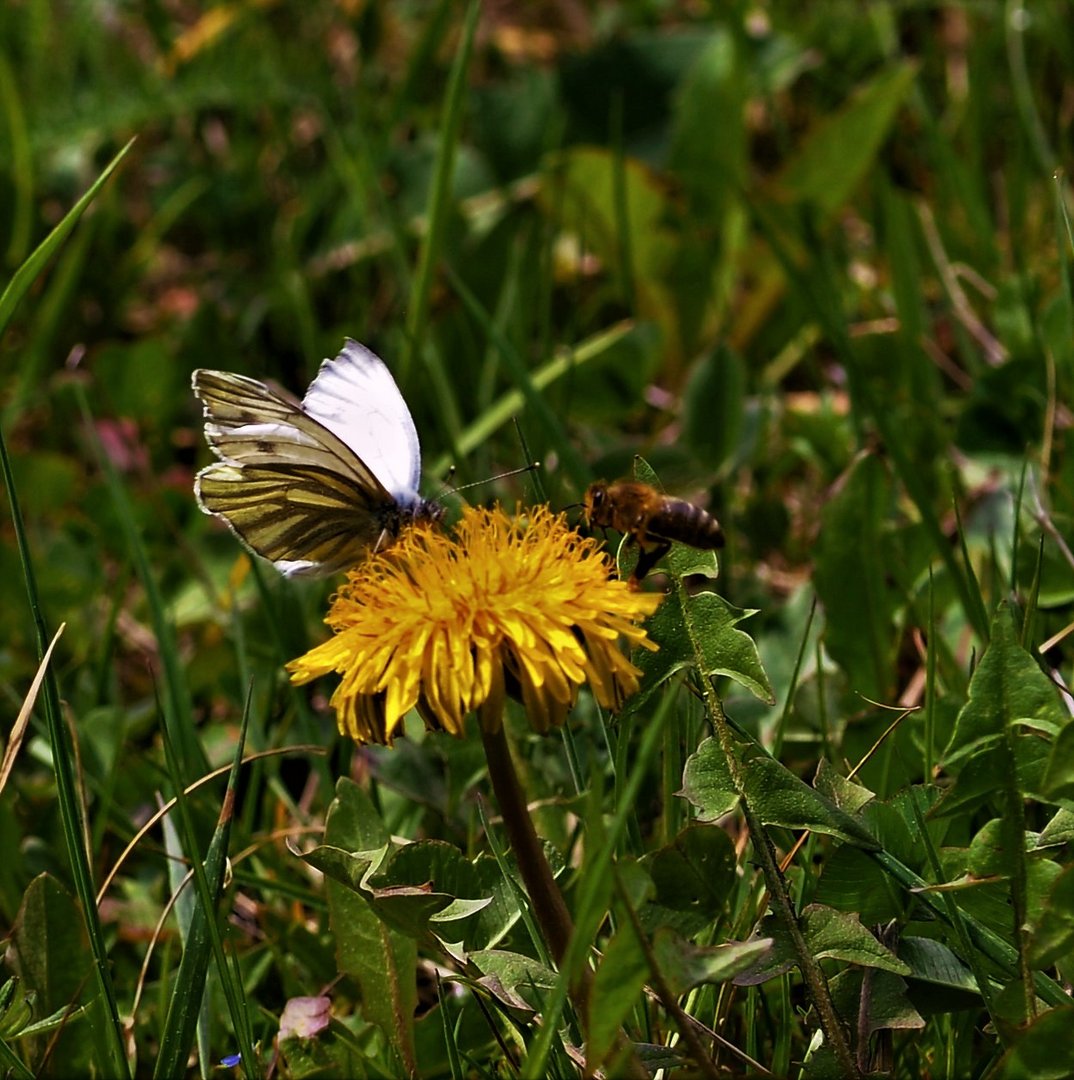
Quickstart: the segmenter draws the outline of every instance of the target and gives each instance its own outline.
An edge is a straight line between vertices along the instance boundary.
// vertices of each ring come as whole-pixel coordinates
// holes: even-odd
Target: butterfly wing
[[[420,449],[417,432],[408,408],[386,365],[370,350],[348,337],[341,353],[335,359],[325,360],[302,402],[302,408],[349,446],[401,505],[411,506],[419,501]]]
[[[337,358],[325,362],[306,399],[319,416],[293,398],[244,375],[201,369],[193,374],[193,388],[204,406],[206,439],[220,460],[200,472],[194,489],[203,511],[220,516],[251,550],[271,560],[285,574],[328,574],[355,564],[400,527],[400,502],[410,511],[424,506],[416,492],[420,465],[416,431],[402,398],[382,361],[350,340]],[[363,458],[377,438],[383,443],[376,451],[377,473]],[[391,487],[400,487],[401,501],[380,479],[381,469]],[[404,420],[401,437],[389,427]],[[366,409],[374,413],[374,420],[364,419]],[[402,464],[392,454],[404,455]]]

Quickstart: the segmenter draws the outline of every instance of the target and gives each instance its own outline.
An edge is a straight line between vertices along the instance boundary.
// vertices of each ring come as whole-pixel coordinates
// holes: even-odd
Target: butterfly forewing
[[[210,446],[222,460],[239,465],[284,465],[291,462],[352,474],[356,482],[378,489],[388,498],[387,491],[364,461],[340,438],[304,411],[297,400],[254,379],[231,373],[199,369],[193,376],[194,391],[204,404],[206,417],[205,434]]]
[[[420,450],[417,432],[408,408],[385,364],[373,352],[348,337],[341,353],[336,358],[325,361],[303,399],[302,409],[343,441],[376,476],[389,492],[405,505],[415,500],[420,478]],[[350,406],[355,401],[364,405],[359,411]]]

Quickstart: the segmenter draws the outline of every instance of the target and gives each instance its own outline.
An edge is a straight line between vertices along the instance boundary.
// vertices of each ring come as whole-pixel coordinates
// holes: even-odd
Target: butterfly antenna
[[[503,472],[482,480],[476,481],[445,490],[440,497],[457,493],[479,485],[490,483],[500,479],[540,469],[541,461],[533,461],[528,465]],[[451,472],[455,472],[453,466]]]

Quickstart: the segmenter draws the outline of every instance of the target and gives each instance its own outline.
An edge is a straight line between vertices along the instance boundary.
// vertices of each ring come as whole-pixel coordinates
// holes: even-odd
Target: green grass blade
[[[33,219],[33,161],[25,113],[18,83],[5,56],[0,55],[0,107],[6,119],[9,161],[13,192],[10,220],[5,223],[11,233],[5,261],[11,264],[22,262],[30,242]]]
[[[471,0],[450,76],[441,126],[441,136],[437,161],[428,204],[428,228],[420,251],[418,271],[412,286],[406,328],[408,347],[401,368],[401,381],[405,383],[418,358],[427,356],[424,349],[432,284],[441,250],[449,205],[456,153],[460,134],[466,83],[465,77],[469,66],[480,6],[477,0]],[[445,433],[450,443],[455,444],[462,425],[454,391],[449,375],[436,356],[428,356],[428,367],[442,414]]]
[[[19,302],[29,289],[48,261],[62,245],[97,194],[115,170],[134,142],[133,137],[117,154],[80,199],[18,269],[0,296],[0,336],[4,333]]]
[[[537,389],[523,359],[503,332],[458,275],[449,268],[448,274],[453,286],[470,312],[482,325],[489,339],[496,347],[507,364],[512,380],[518,388],[525,402],[544,429],[550,443],[561,457],[564,467],[576,485],[584,489],[590,478],[589,467],[574,446],[566,430],[554,411]]]
[[[100,1064],[104,1073],[117,1077],[129,1074],[107,949],[95,899],[95,889],[84,840],[86,833],[75,773],[76,757],[61,711],[59,688],[52,665],[46,669],[42,695],[56,779],[59,807],[72,878],[81,906],[94,959],[94,972],[100,1004],[107,1021],[102,1036],[108,1060]],[[45,657],[51,638],[40,604],[32,558],[25,531],[5,440],[0,429],[0,466],[6,486],[27,595],[35,627],[39,657]]]
[[[528,383],[543,406],[540,392],[578,367],[594,361],[636,330],[633,322],[620,322],[573,347],[564,349],[534,373],[527,373]],[[458,454],[465,456],[486,442],[495,431],[512,420],[527,404],[527,393],[521,388],[515,388],[505,393],[484,411],[481,416],[461,432],[457,447]],[[450,465],[450,459],[445,455],[431,462],[427,471],[430,476],[444,473]],[[581,483],[582,488],[588,484],[588,471]]]
[[[785,273],[804,301],[814,310],[846,368],[850,380],[851,392],[859,407],[853,411],[858,424],[867,416],[873,421],[881,435],[899,477],[918,511],[936,552],[943,562],[958,592],[965,615],[982,643],[988,640],[988,620],[978,589],[970,582],[943,531],[919,463],[911,459],[897,430],[870,388],[868,377],[863,375],[842,314],[834,305],[833,298],[840,295],[840,290],[835,286],[830,269],[821,258],[799,266],[779,229],[766,210],[751,200],[753,219],[770,245]]]

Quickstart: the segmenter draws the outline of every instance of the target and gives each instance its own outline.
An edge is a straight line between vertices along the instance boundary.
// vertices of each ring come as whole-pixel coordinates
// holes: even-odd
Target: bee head
[[[590,484],[586,491],[586,498],[582,500],[582,507],[586,507],[586,516],[591,518],[594,512],[599,514],[608,500],[608,485],[600,480]]]
[[[608,493],[608,484],[603,481],[597,481],[588,486],[583,501],[583,507],[587,522],[591,524],[605,524],[607,515]]]

